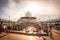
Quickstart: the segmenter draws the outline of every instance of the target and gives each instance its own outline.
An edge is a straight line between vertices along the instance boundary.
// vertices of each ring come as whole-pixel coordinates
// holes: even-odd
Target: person
[[[2,33],[3,29],[3,27],[1,23],[0,25],[0,33]]]
[[[50,34],[50,38],[53,39],[52,35],[52,31],[53,30],[49,29]]]
[[[49,34],[48,26],[46,25],[44,25],[43,30],[46,34],[47,33],[48,36]]]

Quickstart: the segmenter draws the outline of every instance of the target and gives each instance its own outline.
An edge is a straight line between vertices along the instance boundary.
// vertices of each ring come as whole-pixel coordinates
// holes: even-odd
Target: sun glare
[[[30,3],[26,6],[26,10],[31,12],[35,12],[39,11],[39,7],[38,4],[34,3]]]

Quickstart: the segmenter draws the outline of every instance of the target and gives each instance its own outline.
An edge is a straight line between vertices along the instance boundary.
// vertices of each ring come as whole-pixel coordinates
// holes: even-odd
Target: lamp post
[[[50,22],[50,15],[49,17],[49,24]]]
[[[9,22],[10,20],[10,15],[9,17]]]

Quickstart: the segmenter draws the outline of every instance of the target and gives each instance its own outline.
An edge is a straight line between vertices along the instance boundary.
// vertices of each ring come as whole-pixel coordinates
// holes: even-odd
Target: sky
[[[36,17],[42,21],[51,19],[55,19],[60,17],[60,0],[0,0],[0,17],[5,19],[9,19],[9,15],[10,16],[10,20],[16,21],[17,20],[21,17],[25,16],[25,15],[28,11],[35,17]]]

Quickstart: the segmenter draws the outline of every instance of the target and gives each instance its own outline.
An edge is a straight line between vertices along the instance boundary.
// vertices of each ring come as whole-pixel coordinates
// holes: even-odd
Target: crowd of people
[[[41,23],[40,26],[39,24],[37,28],[36,26],[37,31],[37,33],[42,31],[40,30],[43,30],[46,34],[47,32],[47,35],[51,34],[49,35],[52,36],[52,30],[51,32],[52,27],[49,25],[50,26],[46,25],[45,25]],[[19,29],[17,30],[24,29],[21,27],[20,29],[20,26],[15,27],[17,26],[16,25],[12,26],[13,27],[8,26],[4,29],[3,30],[3,26],[4,25],[0,24],[0,33],[2,33],[4,31],[8,32],[6,31],[11,30],[15,30]]]

